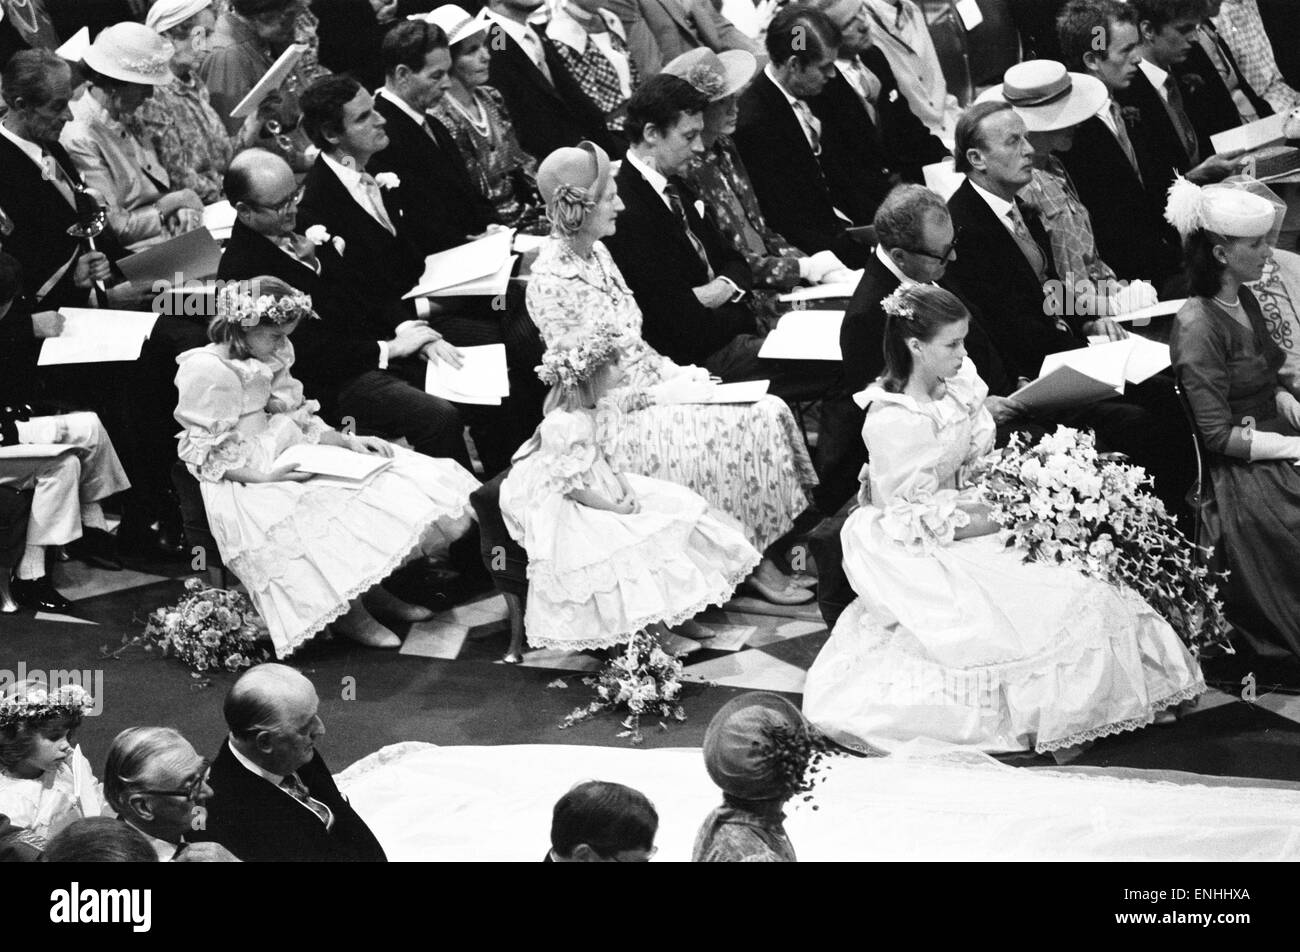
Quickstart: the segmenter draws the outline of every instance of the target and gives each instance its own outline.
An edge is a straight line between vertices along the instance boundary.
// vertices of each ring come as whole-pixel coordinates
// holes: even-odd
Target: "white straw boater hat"
[[[1184,238],[1200,228],[1226,238],[1255,238],[1270,234],[1270,244],[1275,244],[1286,212],[1286,205],[1266,186],[1252,179],[1235,177],[1202,188],[1179,176],[1169,189],[1165,218]]]
[[[174,46],[156,31],[140,23],[124,22],[107,27],[100,32],[82,57],[86,65],[101,75],[114,80],[144,85],[163,85],[171,82],[173,77],[169,64],[174,52]]]
[[[1050,60],[1031,60],[1014,65],[1004,73],[1004,82],[990,88],[978,97],[977,102],[1004,101],[1011,104],[1030,132],[1047,132],[1067,129],[1079,124],[1097,114],[1107,102],[1108,94],[1105,85],[1095,77],[1067,71],[1063,64]]]
[[[712,103],[741,91],[749,82],[757,71],[757,60],[753,54],[742,50],[730,50],[716,53],[704,46],[681,54],[663,67],[663,72],[681,78],[709,97]]]
[[[408,17],[410,19],[422,19],[429,23],[439,26],[447,36],[449,46],[456,44],[488,29],[489,23],[480,15],[472,15],[456,4],[444,4],[429,12]]]

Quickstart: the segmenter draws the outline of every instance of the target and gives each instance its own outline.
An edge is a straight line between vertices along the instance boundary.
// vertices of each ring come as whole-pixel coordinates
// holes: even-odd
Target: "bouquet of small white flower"
[[[587,704],[572,711],[559,726],[564,729],[589,718],[602,711],[625,709],[630,713],[622,722],[623,730],[616,736],[629,738],[635,746],[643,742],[639,721],[644,714],[684,721],[686,714],[680,702],[682,664],[677,658],[665,652],[653,636],[643,630],[633,635],[622,653],[612,658],[595,677],[583,679],[583,684],[595,688],[596,698]],[[660,720],[660,726],[666,729],[666,724]]]
[[[174,655],[199,672],[222,669],[233,672],[271,659],[269,644],[257,613],[245,595],[239,592],[208,587],[195,577],[185,582],[186,594],[176,605],[157,609],[149,617],[142,638],[147,647],[157,645],[165,657]]]
[[[1212,575],[1194,560],[1195,545],[1181,533],[1159,499],[1142,488],[1150,482],[1142,468],[1115,461],[1097,453],[1093,433],[1062,427],[1030,447],[1020,433],[1013,435],[1007,447],[985,459],[984,495],[991,508],[990,517],[1002,527],[998,536],[1007,545],[1022,549],[1026,560],[1068,564],[1087,575],[1130,588],[1167,620],[1194,655],[1212,644],[1232,653],[1226,636],[1229,629]]]

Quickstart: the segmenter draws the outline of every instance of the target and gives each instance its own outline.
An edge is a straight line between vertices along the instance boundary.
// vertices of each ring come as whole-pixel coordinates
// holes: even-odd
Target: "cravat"
[[[708,271],[710,280],[713,278],[713,272],[705,248],[691,228],[689,219],[679,191],[673,183],[667,183],[664,188],[664,194],[683,228],[695,252]]]
[[[1120,146],[1138,178],[1142,183],[1142,175],[1135,151],[1128,133],[1120,105],[1112,99],[1110,105],[1110,112],[1115,128],[1115,134]]]
[[[821,129],[821,122],[812,112],[810,108],[804,100],[795,97],[793,101],[793,107],[800,120],[814,155],[820,156],[822,150],[820,137]]]
[[[1041,284],[1046,281],[1046,260],[1042,250],[1034,239],[1023,218],[1017,205],[1013,203],[1006,216],[1012,224],[1012,234],[1028,262],[1031,266]]]
[[[280,785],[282,789],[296,800],[312,811],[325,826],[327,830],[332,829],[334,818],[333,813],[327,805],[311,796],[307,788],[295,773],[285,776]]]
[[[850,85],[858,95],[864,106],[872,123],[879,124],[879,118],[875,101],[880,91],[881,85],[879,79],[855,58],[841,62],[843,75]]]
[[[375,179],[368,173],[362,172],[360,176],[361,186],[368,200],[371,213],[390,234],[396,234],[396,230],[386,210],[380,189]]]
[[[548,82],[554,85],[553,77],[547,64],[543,45],[541,40],[530,26],[525,26],[524,34],[526,49],[529,57],[546,78]]]
[[[1186,112],[1182,94],[1175,76],[1171,73],[1166,76],[1164,86],[1168,96],[1167,107],[1190,162],[1194,165],[1199,162],[1199,151],[1197,135]]]
[[[52,183],[64,198],[75,209],[76,203],[72,188],[57,160],[51,155],[43,151],[41,163],[42,167],[42,178]]]

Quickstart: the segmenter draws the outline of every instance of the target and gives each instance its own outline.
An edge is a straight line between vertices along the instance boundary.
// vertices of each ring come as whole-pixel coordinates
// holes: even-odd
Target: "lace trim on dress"
[[[1037,753],[1049,753],[1053,751],[1066,749],[1121,733],[1140,729],[1153,723],[1156,715],[1160,712],[1184,702],[1192,700],[1204,693],[1207,689],[1205,683],[1201,682],[1186,687],[1162,699],[1151,703],[1143,716],[1124,720],[1075,733],[1058,740],[1034,744]]]
[[[234,429],[215,434],[208,434],[192,429],[185,432],[178,454],[181,460],[196,468],[199,479],[211,482],[222,482],[227,471],[247,465],[253,454],[255,447],[243,438],[241,433]]]

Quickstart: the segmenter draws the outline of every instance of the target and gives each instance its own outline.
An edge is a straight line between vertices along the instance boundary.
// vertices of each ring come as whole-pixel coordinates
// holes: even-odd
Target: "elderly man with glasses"
[[[206,824],[206,811],[204,805],[213,794],[208,778],[210,766],[178,731],[163,727],[132,727],[119,733],[110,748],[104,774],[105,797],[124,822],[147,837],[160,861],[195,862],[238,862],[237,858],[217,842],[188,843],[186,837]]]

